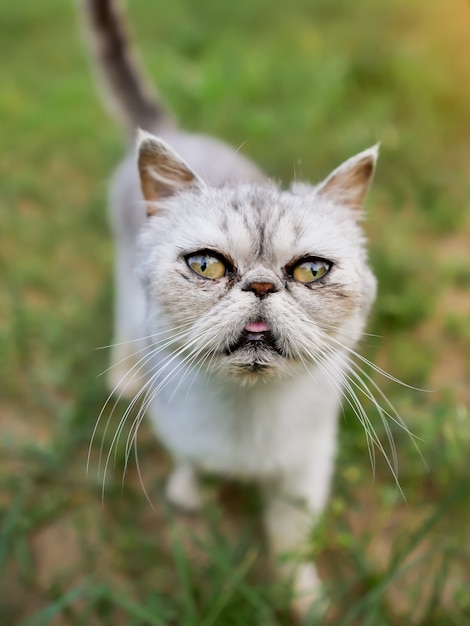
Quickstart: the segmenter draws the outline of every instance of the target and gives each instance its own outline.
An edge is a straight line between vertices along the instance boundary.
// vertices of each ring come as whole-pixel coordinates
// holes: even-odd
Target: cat
[[[118,168],[112,180],[110,195],[112,224],[116,241],[116,300],[115,343],[109,381],[114,394],[143,400],[132,430],[129,446],[145,412],[175,464],[166,486],[169,500],[183,509],[198,510],[204,500],[198,477],[205,473],[257,482],[264,496],[264,523],[277,574],[293,583],[293,609],[302,617],[321,595],[321,582],[309,553],[308,536],[327,503],[334,464],[338,415],[345,390],[351,390],[358,378],[350,363],[376,294],[376,280],[368,264],[364,233],[361,227],[362,207],[376,168],[378,145],[349,158],[317,185],[295,183],[283,190],[236,150],[211,137],[184,132],[147,85],[130,49],[124,23],[114,0],[83,0],[97,66],[130,135],[140,126],[137,143]],[[362,409],[358,417],[367,420]]]

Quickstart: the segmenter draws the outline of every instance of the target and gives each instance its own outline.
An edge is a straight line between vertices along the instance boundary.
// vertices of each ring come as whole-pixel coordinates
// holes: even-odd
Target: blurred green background
[[[324,521],[311,543],[333,600],[325,625],[470,625],[470,415],[470,64],[469,57],[470,11],[464,0],[259,0],[224,3],[213,0],[132,1],[127,8],[141,57],[166,101],[185,127],[222,137],[256,160],[274,178],[319,180],[348,156],[380,140],[382,149],[376,182],[367,207],[371,262],[379,278],[378,301],[361,350],[370,359],[407,384],[433,391],[421,392],[372,374],[414,434],[425,463],[408,435],[391,422],[398,453],[400,483],[406,503],[380,454],[373,477],[363,430],[349,410],[344,411],[334,492]],[[0,625],[30,625],[280,625],[293,623],[287,609],[288,590],[271,580],[267,567],[256,493],[229,485],[201,519],[174,515],[161,497],[168,460],[143,426],[138,445],[142,479],[156,510],[147,503],[134,463],[123,480],[124,452],[119,446],[103,489],[98,463],[101,441],[106,454],[117,422],[98,433],[86,475],[87,453],[94,424],[108,393],[101,373],[107,368],[107,351],[95,349],[111,342],[112,246],[106,219],[106,180],[125,149],[122,131],[102,108],[79,29],[74,3],[66,0],[27,0],[0,3],[0,394]],[[385,447],[387,434],[372,404],[363,400]]]

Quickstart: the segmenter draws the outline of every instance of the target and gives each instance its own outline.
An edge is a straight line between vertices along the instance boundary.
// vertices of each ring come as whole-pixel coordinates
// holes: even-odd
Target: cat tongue
[[[254,322],[247,324],[244,328],[245,331],[255,333],[269,332],[270,328],[266,323],[262,322]]]

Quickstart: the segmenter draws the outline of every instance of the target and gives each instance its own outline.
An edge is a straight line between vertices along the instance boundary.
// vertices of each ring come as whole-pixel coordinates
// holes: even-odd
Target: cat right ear
[[[180,191],[200,187],[204,182],[194,173],[188,165],[165,141],[139,129],[137,141],[138,165],[142,191],[147,205],[147,215],[156,215],[156,202],[169,197]]]
[[[337,203],[354,210],[359,214],[363,204],[374,175],[379,149],[379,143],[369,149],[365,150],[349,159],[333,171],[316,189],[317,194]]]

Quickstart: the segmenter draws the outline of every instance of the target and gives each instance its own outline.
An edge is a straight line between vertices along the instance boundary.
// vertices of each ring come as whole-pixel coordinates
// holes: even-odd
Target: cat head
[[[184,359],[187,364],[228,375],[244,383],[294,373],[299,368],[322,365],[331,353],[356,344],[375,295],[375,279],[368,265],[360,219],[363,202],[372,179],[378,154],[378,147],[370,148],[346,161],[317,186],[295,185],[284,191],[272,182],[210,187],[164,141],[142,132],[138,148],[138,165],[148,218],[140,240],[141,255],[139,269],[147,294],[150,332],[166,343],[166,349]]]

